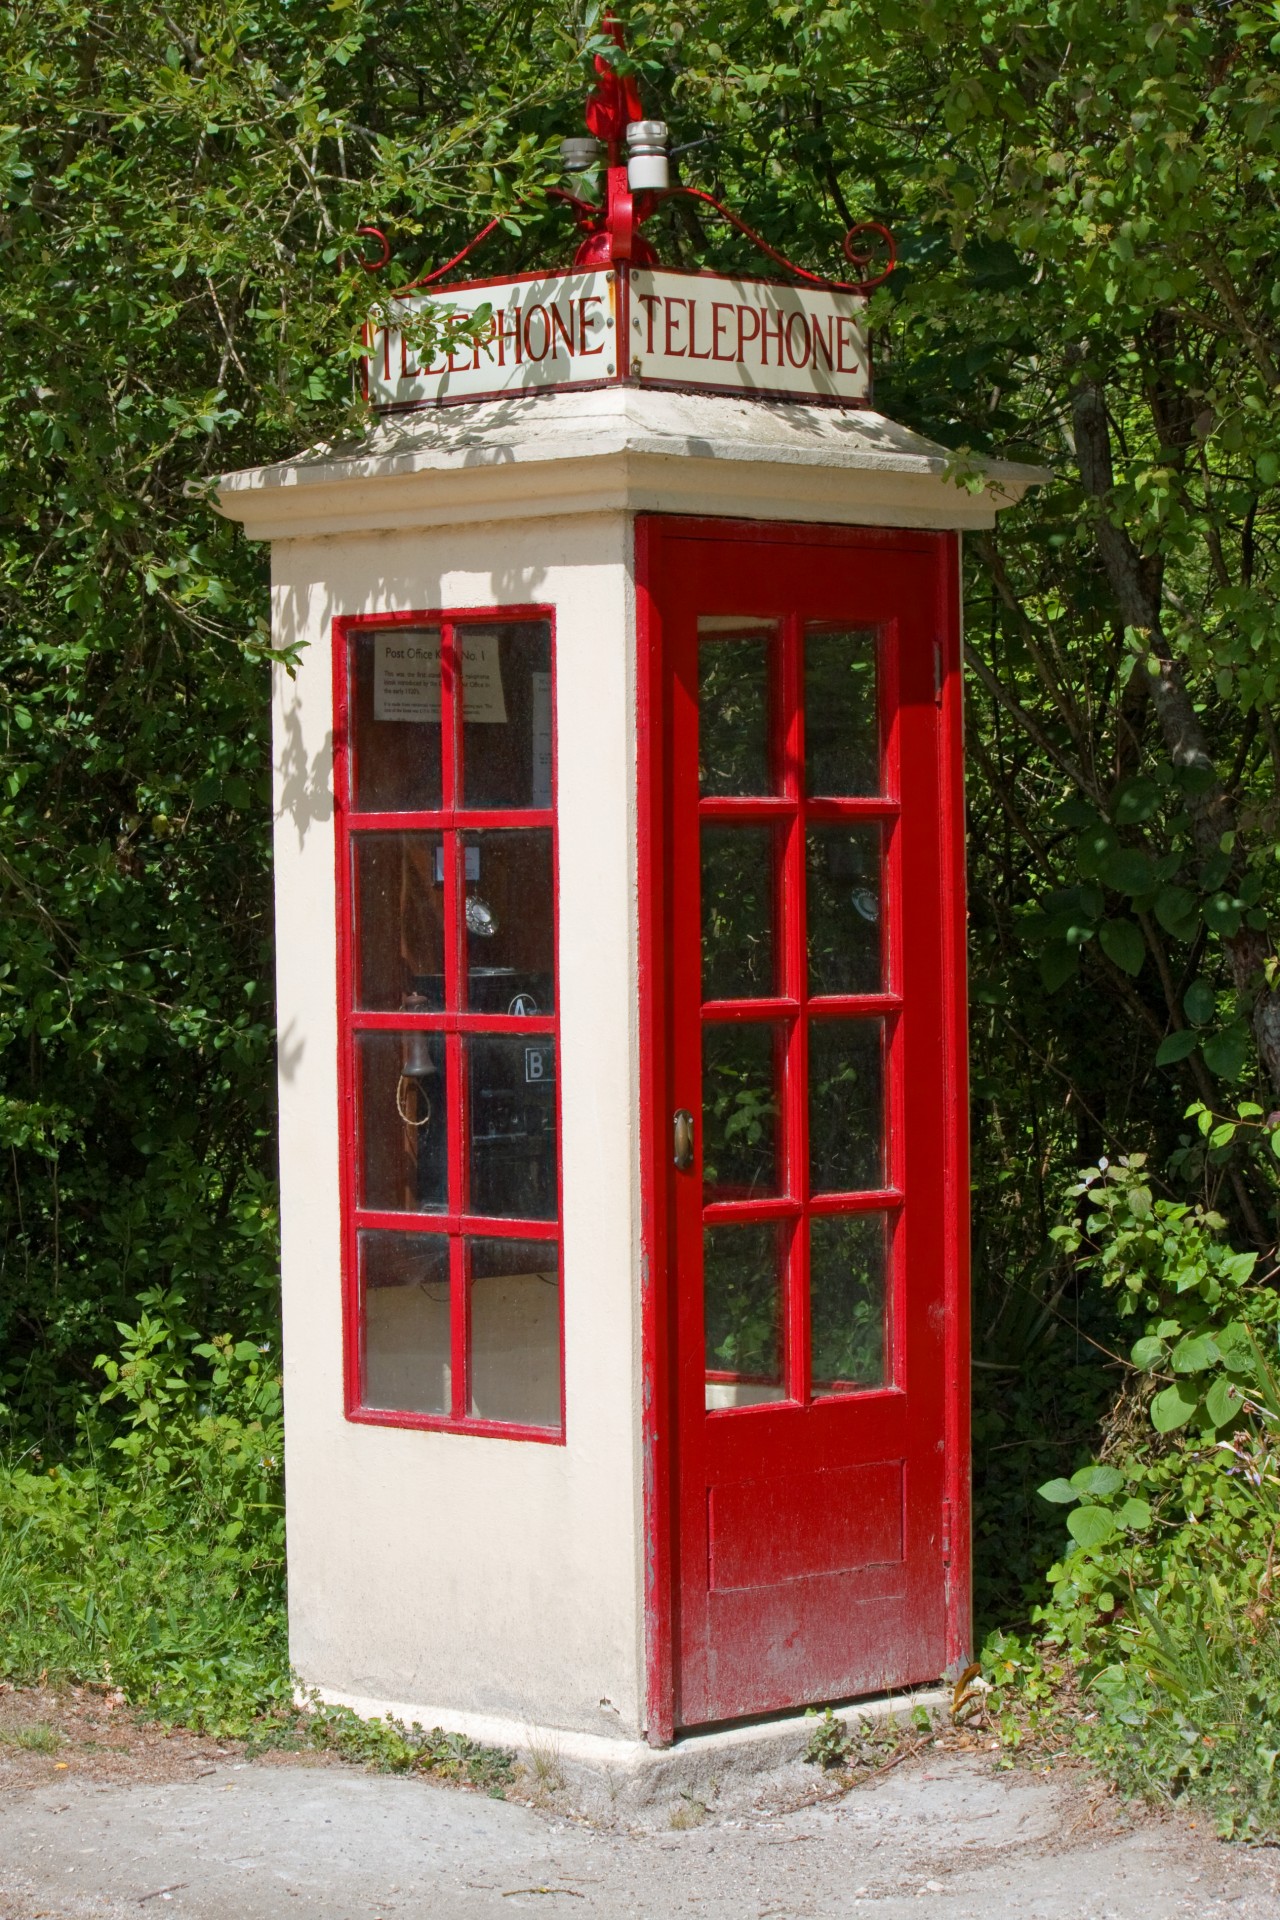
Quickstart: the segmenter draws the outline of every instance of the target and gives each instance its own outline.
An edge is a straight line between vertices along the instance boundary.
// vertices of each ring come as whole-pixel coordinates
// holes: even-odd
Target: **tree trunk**
[[[1108,505],[1114,483],[1110,432],[1102,392],[1082,370],[1073,389],[1072,410],[1077,462],[1084,490],[1095,504],[1094,522],[1100,557],[1123,620],[1139,647],[1136,672],[1142,674],[1173,767],[1191,767],[1213,778],[1186,799],[1197,856],[1205,862],[1220,852],[1224,834],[1238,834],[1234,805],[1216,769],[1209,744],[1178,665],[1166,645],[1162,627],[1159,584],[1125,530],[1109,518]],[[1280,992],[1266,984],[1264,963],[1274,949],[1270,933],[1244,927],[1223,940],[1234,987],[1251,1007],[1252,1026],[1260,1061],[1276,1101],[1280,1105]],[[1077,348],[1074,357],[1079,364],[1084,354]]]

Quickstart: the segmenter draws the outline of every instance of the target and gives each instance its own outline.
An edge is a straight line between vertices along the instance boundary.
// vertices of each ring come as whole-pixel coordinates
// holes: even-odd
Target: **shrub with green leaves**
[[[1280,1651],[1272,1595],[1280,1537],[1280,1381],[1277,1377],[1277,1298],[1256,1278],[1256,1255],[1232,1250],[1221,1217],[1200,1208],[1153,1197],[1142,1156],[1087,1171],[1072,1191],[1084,1214],[1056,1229],[1060,1244],[1118,1296],[1124,1317],[1141,1325],[1118,1409],[1114,1454],[1041,1486],[1042,1499],[1066,1510],[1068,1549],[1050,1571],[1051,1599],[1035,1610],[1039,1654],[1000,1638],[988,1648],[988,1664],[1003,1685],[1045,1703],[1045,1662],[1066,1660],[1096,1711],[1080,1728],[1084,1746],[1131,1789],[1165,1793],[1190,1792],[1210,1804],[1223,1832],[1270,1836],[1280,1832],[1280,1784],[1272,1777],[1280,1746]]]
[[[73,1454],[46,1469],[33,1448],[0,1466],[0,1675],[13,1682],[112,1681],[135,1704],[160,1717],[226,1734],[243,1734],[266,1718],[293,1719],[285,1611],[281,1396],[277,1355],[260,1342],[221,1336],[205,1342],[188,1323],[181,1294],[154,1289],[136,1326],[122,1326],[119,1351],[99,1361],[109,1381],[96,1414],[83,1417]]]

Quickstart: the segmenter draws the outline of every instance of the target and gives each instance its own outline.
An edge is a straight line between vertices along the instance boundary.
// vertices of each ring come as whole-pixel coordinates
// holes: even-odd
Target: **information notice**
[[[437,631],[380,632],[374,636],[374,718],[380,722],[439,722],[442,713],[441,684],[442,638]],[[500,636],[495,630],[455,629],[455,642],[462,663],[464,718],[468,723],[505,723],[507,718],[500,667]]]

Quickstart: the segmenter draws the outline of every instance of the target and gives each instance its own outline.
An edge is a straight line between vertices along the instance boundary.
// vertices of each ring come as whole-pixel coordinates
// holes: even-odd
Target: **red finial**
[[[589,131],[610,148],[610,164],[616,164],[618,150],[628,124],[644,117],[634,75],[620,75],[609,61],[597,54],[594,61],[597,83],[586,103],[585,118]],[[602,33],[614,41],[619,50],[625,50],[624,29],[611,13],[606,12],[600,23]]]
[[[644,184],[633,191],[623,147],[629,126],[645,119],[635,75],[621,73],[599,53],[593,58],[597,81],[586,102],[585,121],[594,140],[568,139],[562,145],[566,165],[577,172],[594,165],[599,157],[596,141],[607,147],[603,205],[592,204],[555,185],[546,188],[547,197],[569,205],[582,238],[574,256],[574,265],[586,269],[657,265],[658,255],[639,230],[663,201],[680,195],[709,205],[778,265],[808,285],[865,295],[883,283],[895,267],[896,249],[891,232],[877,221],[857,223],[844,238],[845,256],[857,270],[872,266],[879,242],[886,256],[880,270],[848,283],[796,266],[713,196],[694,186],[659,186],[642,163],[665,154],[667,133],[663,123],[648,123],[631,157]],[[426,287],[443,278],[504,222],[498,214],[448,262],[419,278],[412,287]],[[624,28],[608,10],[600,20],[600,34],[625,52]],[[379,229],[363,227],[357,231],[380,241],[384,253],[381,259],[360,261],[370,272],[385,264],[391,248]],[[853,244],[865,236],[876,236],[861,252]]]

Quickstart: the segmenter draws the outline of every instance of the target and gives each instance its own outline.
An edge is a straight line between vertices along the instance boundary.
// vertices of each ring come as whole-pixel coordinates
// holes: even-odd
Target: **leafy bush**
[[[120,1353],[99,1360],[108,1382],[95,1417],[81,1420],[79,1445],[69,1459],[45,1469],[33,1450],[0,1467],[0,1674],[18,1684],[76,1679],[112,1682],[134,1703],[161,1717],[222,1734],[245,1734],[264,1714],[293,1717],[285,1616],[281,1395],[275,1357],[258,1342],[221,1336],[205,1343],[187,1323],[181,1294],[157,1289],[145,1294],[141,1320],[121,1327]]]
[[[1112,1456],[1040,1487],[1044,1500],[1067,1508],[1068,1550],[1050,1571],[1051,1599],[1036,1610],[1037,1648],[1000,1634],[987,1643],[987,1675],[1041,1718],[1055,1714],[1056,1683],[1070,1677],[1092,1708],[1077,1728],[1084,1748],[1132,1791],[1192,1794],[1210,1806],[1223,1833],[1273,1836],[1280,1831],[1280,1643],[1272,1598],[1280,1531],[1280,1381],[1275,1370],[1277,1295],[1255,1279],[1256,1255],[1232,1250],[1221,1218],[1202,1208],[1153,1198],[1142,1157],[1089,1171],[1072,1191],[1086,1205],[1085,1219],[1056,1229],[1061,1244],[1121,1297],[1123,1311],[1142,1324],[1113,1423]]]

